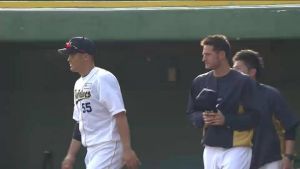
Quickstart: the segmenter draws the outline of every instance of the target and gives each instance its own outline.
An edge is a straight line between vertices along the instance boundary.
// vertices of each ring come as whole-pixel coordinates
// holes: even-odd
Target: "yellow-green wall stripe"
[[[255,1],[250,0],[246,1],[0,1],[0,8],[116,8],[145,7],[199,7],[220,6],[242,6],[265,5],[287,5],[300,4],[300,1]]]

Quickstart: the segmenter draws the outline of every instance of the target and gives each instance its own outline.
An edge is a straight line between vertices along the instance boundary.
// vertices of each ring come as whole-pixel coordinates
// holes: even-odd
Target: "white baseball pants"
[[[86,169],[121,169],[123,165],[122,162],[123,147],[120,141],[112,141],[108,142],[105,142],[98,145],[87,147],[87,153],[85,159]]]
[[[218,147],[214,147],[207,146],[206,145],[203,153],[204,169],[249,169],[250,167],[251,160],[252,154],[252,149],[249,147],[235,147],[227,149]]]
[[[282,161],[280,160],[278,161],[276,161],[268,163],[259,168],[260,169],[282,169]]]

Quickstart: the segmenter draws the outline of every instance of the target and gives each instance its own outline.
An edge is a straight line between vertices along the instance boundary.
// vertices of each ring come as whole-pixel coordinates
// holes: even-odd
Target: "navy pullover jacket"
[[[258,122],[260,108],[256,96],[256,87],[257,83],[248,76],[234,70],[230,70],[228,74],[222,77],[215,77],[212,71],[197,76],[193,81],[188,102],[187,114],[190,120],[196,127],[204,129],[203,143],[208,146],[217,147],[229,148],[237,146],[252,146],[253,129]],[[225,124],[221,126],[204,126],[202,114],[205,111],[215,110],[217,109],[222,112],[225,118]]]

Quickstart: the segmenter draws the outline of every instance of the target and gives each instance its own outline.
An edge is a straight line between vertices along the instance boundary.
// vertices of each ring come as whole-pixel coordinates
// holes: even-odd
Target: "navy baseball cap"
[[[205,88],[196,96],[196,100],[195,106],[197,110],[206,111],[216,111],[217,101],[218,95],[217,97],[217,92],[214,90],[206,88]]]
[[[64,48],[60,49],[58,49],[58,52],[63,55],[67,55],[77,53],[87,53],[94,56],[96,55],[96,47],[93,41],[92,41],[85,37],[73,37],[67,42],[66,43]]]

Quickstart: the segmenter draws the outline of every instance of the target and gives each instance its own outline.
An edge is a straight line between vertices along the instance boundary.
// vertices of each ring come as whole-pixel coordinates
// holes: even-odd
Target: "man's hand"
[[[68,156],[62,161],[61,168],[62,169],[73,169],[74,161],[75,163],[75,158],[69,157]]]
[[[210,126],[217,126],[224,125],[225,123],[225,118],[223,114],[221,114],[223,113],[219,111],[217,112],[203,112],[203,120],[204,118],[205,125]]]
[[[136,154],[132,149],[124,149],[123,156],[123,162],[125,166],[129,169],[138,169],[141,164],[141,163]]]
[[[292,161],[289,159],[285,157],[282,159],[282,169],[293,169],[293,161]]]

